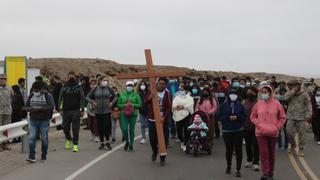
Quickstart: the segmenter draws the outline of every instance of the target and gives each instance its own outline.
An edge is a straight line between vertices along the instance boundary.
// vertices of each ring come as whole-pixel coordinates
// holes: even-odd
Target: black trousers
[[[226,151],[226,156],[227,166],[230,167],[232,166],[232,158],[234,150],[235,150],[236,154],[236,168],[239,172],[241,169],[243,155],[242,152],[242,144],[243,136],[242,131],[238,131],[240,132],[224,132],[223,135]]]
[[[96,114],[96,119],[98,126],[99,137],[102,144],[106,140],[108,143],[111,133],[112,122],[111,121],[111,113],[107,113],[109,114]]]
[[[66,110],[68,111],[63,111],[63,129],[65,136],[67,140],[71,140],[72,138],[73,144],[74,145],[78,145],[79,138],[80,122],[80,110]],[[73,139],[71,136],[70,131],[72,125],[72,129]]]
[[[150,144],[154,155],[158,154],[158,143],[157,134],[156,125],[154,121],[148,121],[149,135]],[[163,125],[164,140],[165,140],[166,147],[168,146],[169,142],[169,122],[165,122]]]
[[[254,129],[253,131],[248,130],[244,130],[243,133],[246,144],[246,148],[247,160],[248,162],[252,162],[254,164],[259,165],[260,160],[259,158],[260,154],[259,152],[259,148],[255,134],[255,133]]]
[[[186,145],[190,137],[190,135],[188,129],[187,129],[190,124],[190,120],[191,116],[190,115],[188,116],[184,119],[180,121],[176,122],[176,126],[178,138],[180,141],[181,142],[185,144]]]

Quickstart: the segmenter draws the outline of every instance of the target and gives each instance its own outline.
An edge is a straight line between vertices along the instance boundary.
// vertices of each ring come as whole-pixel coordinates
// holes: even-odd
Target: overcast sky
[[[153,57],[156,64],[174,65],[206,70],[223,70],[245,72],[256,72],[260,71],[301,75],[309,75],[320,76],[320,0],[191,0],[34,0],[0,0],[0,58],[11,55],[22,55],[30,57],[86,57],[111,59],[121,63],[132,64],[145,64],[144,49],[151,48],[153,53]]]

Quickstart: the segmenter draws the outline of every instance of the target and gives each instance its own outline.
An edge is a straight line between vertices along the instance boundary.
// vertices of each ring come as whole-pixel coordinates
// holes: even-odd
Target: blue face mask
[[[240,83],[238,82],[234,82],[232,86],[235,87],[240,87]]]
[[[198,89],[192,89],[192,93],[194,94],[198,94]]]
[[[266,101],[269,100],[270,96],[269,94],[261,94],[261,99]]]
[[[180,89],[179,94],[181,96],[185,96],[186,95],[186,91],[181,91]]]

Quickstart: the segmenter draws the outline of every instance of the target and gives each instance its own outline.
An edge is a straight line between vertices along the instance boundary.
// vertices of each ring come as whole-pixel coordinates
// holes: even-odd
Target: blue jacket
[[[179,90],[179,82],[177,81],[174,82],[169,82],[167,85],[167,89],[170,93],[172,97],[172,99]]]
[[[221,106],[218,120],[221,121],[222,126],[222,130],[226,132],[229,131],[239,131],[243,129],[243,126],[247,116],[245,112],[245,110],[243,104],[238,100],[234,102],[231,101],[228,94],[228,96],[226,100]],[[232,121],[231,119],[230,121],[230,116],[237,116],[238,118],[239,119]]]

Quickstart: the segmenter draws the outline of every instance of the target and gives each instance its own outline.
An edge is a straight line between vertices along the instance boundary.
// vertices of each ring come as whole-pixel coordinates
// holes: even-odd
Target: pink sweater
[[[195,111],[202,111],[206,113],[211,116],[212,115],[214,115],[216,113],[217,109],[217,101],[216,103],[215,99],[213,99],[213,104],[210,103],[210,100],[204,100],[202,104],[198,103],[201,101],[199,100],[198,102],[195,109],[197,110]]]
[[[276,100],[272,97],[270,99],[266,101],[262,100],[258,101],[256,105],[254,106],[250,117],[251,121],[256,127],[256,136],[278,137],[279,135],[279,131],[283,126],[285,123],[286,119],[286,115],[284,110],[281,104]]]

